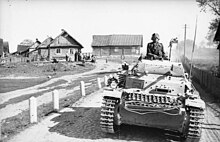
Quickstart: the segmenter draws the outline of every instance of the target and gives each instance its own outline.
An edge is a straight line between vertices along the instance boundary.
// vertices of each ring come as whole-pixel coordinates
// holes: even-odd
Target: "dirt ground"
[[[135,126],[124,125],[120,126],[120,131],[115,134],[108,134],[101,132],[99,124],[101,105],[103,93],[103,90],[99,90],[99,91],[86,96],[82,98],[76,102],[71,106],[64,108],[60,112],[51,114],[39,123],[32,126],[25,130],[8,140],[10,142],[55,142],[60,142],[58,141],[67,142],[73,141],[80,142],[94,141],[107,142],[137,141],[158,142],[167,142],[165,141],[175,142],[180,140],[168,131],[158,129]],[[203,132],[201,137],[200,142],[216,142],[220,141],[220,110],[218,101],[209,96],[208,92],[205,92],[199,85],[195,83],[195,86],[200,93],[202,98],[206,101],[205,121],[202,127]],[[77,79],[82,78],[86,76],[94,75],[94,73],[99,73],[104,74],[109,72],[119,66],[119,64],[111,63],[106,64],[104,60],[97,63],[97,67],[93,70],[88,72],[76,75],[70,75],[64,76],[57,78],[52,79],[45,83],[32,87],[25,89],[10,92],[4,96],[1,102],[6,102],[12,98],[17,97],[29,93],[38,92],[39,87],[43,89],[50,84],[51,84],[60,79],[66,80],[67,82],[64,86],[69,83],[73,82]],[[5,116],[1,116],[3,120],[3,118],[9,117],[15,115],[19,109],[27,110],[27,102],[19,102],[22,104],[11,104],[11,107],[7,106],[0,110],[0,114],[5,114]],[[41,96],[37,99],[42,103],[52,100],[47,93]],[[58,91],[61,92],[63,98],[65,94],[72,93],[65,89],[62,89]],[[17,110],[14,108],[19,108]]]
[[[102,142],[112,142],[135,141],[158,142],[175,142],[179,141],[177,137],[172,136],[170,132],[158,129],[135,126],[122,125],[119,132],[115,134],[108,134],[101,132],[99,125],[100,114],[103,92],[104,91],[100,90],[81,99],[75,103],[70,107],[64,109],[60,112],[52,115],[38,124],[22,132],[14,138],[9,141],[12,142],[26,142],[33,141],[31,142],[59,141],[68,142],[72,141],[81,142],[88,141],[95,142],[93,141]],[[220,114],[220,110],[218,106],[211,102],[207,102],[207,105],[205,121],[202,128],[203,133],[200,142],[216,142],[220,141],[220,120],[219,116]],[[202,94],[206,92],[201,91]],[[32,139],[36,137],[38,139]]]

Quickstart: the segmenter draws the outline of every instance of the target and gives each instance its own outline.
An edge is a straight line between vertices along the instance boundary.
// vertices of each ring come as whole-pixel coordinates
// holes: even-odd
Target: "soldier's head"
[[[153,33],[151,39],[152,40],[155,42],[159,41],[160,37],[159,39],[159,34],[157,33]]]

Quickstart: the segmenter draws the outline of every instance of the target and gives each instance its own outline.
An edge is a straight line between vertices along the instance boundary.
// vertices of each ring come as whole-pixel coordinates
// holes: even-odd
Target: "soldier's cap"
[[[159,35],[158,33],[153,33],[151,39],[152,40],[156,38],[159,40],[160,40]]]

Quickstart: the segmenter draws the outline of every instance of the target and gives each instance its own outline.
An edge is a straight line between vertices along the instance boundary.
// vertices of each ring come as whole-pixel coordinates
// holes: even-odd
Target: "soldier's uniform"
[[[163,44],[158,42],[158,41],[154,40],[157,38],[159,40],[159,35],[156,33],[153,34],[151,40],[152,38],[153,42],[148,43],[147,48],[147,58],[150,59],[161,59],[165,57],[164,48],[163,49]]]
[[[152,57],[153,57],[152,54],[156,55],[161,58],[163,57],[165,53],[164,52],[163,48],[163,44],[158,42],[153,43],[155,42],[150,42],[152,43],[148,43],[147,48],[147,56]]]

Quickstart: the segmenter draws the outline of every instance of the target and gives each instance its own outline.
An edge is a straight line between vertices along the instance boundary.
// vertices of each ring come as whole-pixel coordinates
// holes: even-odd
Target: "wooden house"
[[[24,57],[28,57],[32,56],[32,54],[36,53],[33,51],[36,51],[38,47],[41,43],[37,38],[36,41],[30,46],[25,50],[20,52],[20,56],[21,55]]]
[[[9,52],[9,43],[8,42],[3,40],[4,39],[0,39],[0,57],[3,57],[8,56]]]
[[[23,40],[20,44],[17,45],[17,53],[19,54],[23,54],[25,57],[27,52],[28,52],[28,48],[34,44],[34,42],[33,41],[29,39],[27,39]]]
[[[3,50],[5,54],[9,54],[9,45],[8,41],[3,41]]]
[[[4,52],[3,47],[3,39],[0,38],[0,57],[4,56],[3,55],[3,50]]]
[[[41,43],[37,38],[35,42],[36,43],[34,43],[25,51],[23,51],[27,54],[26,55],[25,57],[29,57],[29,60],[33,61],[37,61],[40,60],[40,55],[38,53],[38,48]]]
[[[50,38],[46,39],[40,46],[39,44],[39,51],[38,53],[44,58],[46,57],[50,59],[57,58],[55,59],[61,60],[66,58],[66,56],[73,57],[74,57],[76,52],[81,52],[81,50],[83,47],[82,45],[69,34],[64,30],[62,28],[62,33],[55,38],[54,39]]]
[[[39,55],[41,59],[47,59],[48,57],[48,47],[52,41],[54,39],[51,37],[49,37],[43,41],[38,47],[38,48],[37,52],[38,50],[38,55]]]
[[[93,35],[92,47],[93,49],[93,55],[100,56],[120,55],[139,55],[140,53],[140,49],[143,45],[143,36],[141,35]]]

